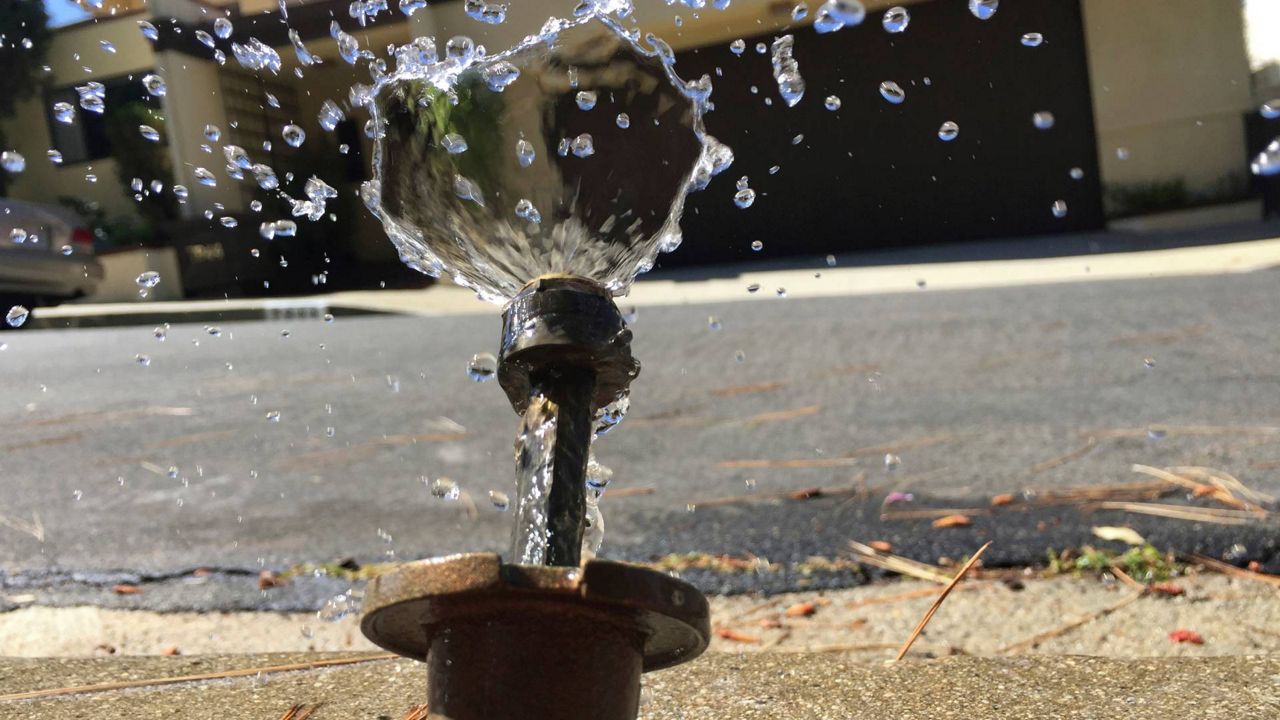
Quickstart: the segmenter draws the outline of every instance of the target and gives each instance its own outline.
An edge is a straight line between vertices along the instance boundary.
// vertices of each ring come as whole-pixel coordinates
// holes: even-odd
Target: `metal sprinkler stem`
[[[531,282],[509,302],[504,312],[503,340],[498,371],[499,382],[515,410],[524,414],[524,430],[535,427],[541,418],[552,412],[556,420],[549,493],[531,493],[532,474],[521,473],[515,509],[517,523],[512,560],[529,563],[521,536],[523,519],[537,516],[545,521],[546,551],[541,564],[556,566],[579,566],[586,508],[586,471],[595,412],[623,394],[640,369],[630,352],[631,334],[607,291],[595,283],[578,277],[548,276]]]

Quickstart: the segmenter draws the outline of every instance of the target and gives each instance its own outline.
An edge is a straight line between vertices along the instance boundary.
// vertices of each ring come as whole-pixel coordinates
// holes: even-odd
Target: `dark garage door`
[[[709,73],[715,81],[716,110],[708,116],[709,132],[736,149],[737,162],[705,192],[691,196],[684,221],[685,245],[659,260],[664,267],[760,258],[1095,229],[1104,225],[1080,7],[1076,0],[1020,0],[1003,3],[993,19],[981,22],[968,13],[966,0],[937,0],[909,5],[912,20],[906,33],[891,36],[881,28],[879,11],[861,26],[822,36],[809,29],[796,31],[795,55],[808,85],[800,105],[787,109],[777,94],[768,56],[755,53],[756,42],[771,43],[774,34],[748,38],[746,54],[734,57],[727,42],[681,54],[677,68],[686,79]],[[753,207],[741,211],[733,205],[734,183],[745,174],[760,196]],[[906,89],[906,102],[895,107],[879,97],[879,84],[889,79]],[[960,136],[948,144],[937,139],[938,128],[947,119],[959,123]],[[1049,131],[1035,129],[1031,116],[1038,111],[1052,111],[1057,123]],[[1042,32],[1046,42],[1039,48],[1023,47],[1019,39],[1026,32]],[[1057,198],[1068,202],[1068,216],[1058,220],[1050,210]],[[832,93],[843,99],[840,111],[828,112],[823,100]],[[1084,170],[1083,181],[1068,177],[1073,166]],[[759,256],[749,249],[755,239],[766,244]]]

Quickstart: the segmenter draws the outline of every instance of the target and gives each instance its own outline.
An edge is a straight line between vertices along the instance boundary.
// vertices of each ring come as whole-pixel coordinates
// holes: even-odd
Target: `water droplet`
[[[1262,103],[1259,109],[1259,114],[1265,119],[1271,120],[1280,118],[1280,98],[1278,98]]]
[[[231,21],[225,17],[220,17],[215,19],[213,27],[215,35],[219,38],[226,39],[231,36],[233,29]]]
[[[116,54],[117,50],[115,46],[110,42],[106,40],[99,40],[99,44],[101,49],[105,52],[112,54]]]
[[[139,131],[142,137],[147,140],[153,142],[158,142],[160,139],[160,133],[153,127],[146,125],[139,125]]]
[[[194,34],[198,41],[202,44],[211,49],[215,49],[216,42],[213,36],[203,29],[197,29]]]
[[[81,108],[97,114],[102,114],[105,110],[105,86],[101,83],[95,81],[91,81],[84,85],[75,87],[79,98],[79,103]]]
[[[515,208],[515,214],[519,217],[533,223],[541,223],[541,214],[529,199],[520,199]]]
[[[467,373],[469,378],[476,382],[485,382],[495,377],[497,370],[497,359],[492,353],[480,353],[473,356],[467,367]]]
[[[829,0],[820,7],[815,20],[815,29],[819,32],[831,32],[846,27],[851,27],[859,25],[865,20],[866,10],[863,4],[857,0]]]
[[[1144,368],[1151,369],[1155,367],[1156,363],[1155,359],[1152,357],[1147,357],[1143,359]]]
[[[175,196],[182,202],[187,199],[189,192],[185,185],[174,185],[172,189]]]
[[[282,132],[282,137],[288,145],[295,148],[299,147],[305,142],[306,134],[303,128],[295,124],[288,124],[283,127]]]
[[[987,20],[994,16],[997,11],[999,4],[999,0],[969,0],[968,6],[971,14],[981,20]]]
[[[907,9],[900,6],[896,6],[886,11],[883,16],[882,21],[882,25],[885,30],[890,33],[903,33],[907,28],[910,21],[910,16]]]
[[[884,465],[886,470],[891,472],[896,471],[901,464],[901,458],[895,454],[887,453],[883,459]]]
[[[230,228],[234,228],[238,226],[238,221],[236,218],[229,216],[224,216],[220,218],[220,223],[223,227]]]
[[[28,232],[23,228],[13,228],[10,232],[10,240],[16,244],[22,244],[28,239]]]
[[[743,39],[737,39],[730,43],[729,48],[732,53],[740,56],[745,52],[746,44]]]
[[[534,161],[536,157],[536,152],[532,144],[525,140],[521,139],[516,143],[516,152],[519,163],[523,168],[529,167]]]
[[[588,111],[594,108],[597,103],[597,93],[593,91],[587,91],[583,90],[578,92],[576,96],[576,103],[579,108],[584,111]]]
[[[150,356],[143,354],[137,354],[135,357],[135,362],[140,366],[145,367],[149,367],[151,363],[151,359]]]
[[[1083,179],[1084,175],[1083,169],[1079,167],[1074,167],[1069,170],[1069,174],[1070,178],[1077,181]]]
[[[574,138],[571,144],[571,148],[573,153],[576,157],[583,158],[589,157],[595,153],[592,135],[588,133],[584,133]]]
[[[446,477],[440,477],[430,482],[430,492],[435,497],[451,501],[456,500],[460,497],[461,492],[460,488],[456,482]]]
[[[498,491],[491,490],[488,494],[490,501],[496,510],[503,511],[507,511],[510,506],[510,501],[508,495],[505,493]]]
[[[216,326],[206,326],[205,330],[207,334],[213,337],[220,337],[222,333],[220,327]]]
[[[216,179],[210,171],[202,167],[197,167],[193,172],[194,176],[200,184],[212,187],[217,185]]]
[[[159,272],[153,271],[145,271],[136,277],[136,284],[140,287],[149,289],[153,288],[159,284],[161,280],[161,276]]]
[[[459,65],[464,65],[470,62],[474,58],[475,52],[475,46],[474,42],[471,38],[464,36],[455,36],[447,41],[445,49],[446,58],[453,61]]]
[[[323,316],[323,322],[328,323],[334,323],[334,316],[330,313],[325,313]]]
[[[1167,436],[1167,430],[1160,428],[1156,428],[1152,427],[1147,429],[1147,436],[1150,441],[1159,441],[1165,439]]]
[[[138,21],[137,24],[142,34],[149,40],[154,41],[158,40],[159,35],[158,30],[153,24],[147,21]]]
[[[754,240],[751,244],[751,249],[755,252],[759,252],[763,249],[764,245],[762,241],[758,240]]]
[[[791,13],[792,20],[798,22],[804,20],[808,15],[808,8],[805,4],[801,3],[793,6]]]
[[[328,600],[322,609],[317,612],[317,619],[324,622],[336,622],[359,611],[361,604],[362,592],[351,589]]]
[[[23,325],[28,319],[30,312],[27,308],[21,305],[13,305],[6,314],[6,323],[11,327],[17,328]]]
[[[755,293],[759,291],[761,287],[759,283],[750,283],[746,288],[749,293]]]
[[[1068,213],[1068,208],[1065,200],[1060,199],[1053,202],[1051,207],[1051,211],[1054,217],[1060,219],[1065,217]]]
[[[958,125],[952,121],[946,121],[939,127],[938,134],[939,139],[945,142],[949,142],[958,137],[959,131]]]
[[[268,422],[277,423],[279,422],[281,417],[281,412],[272,410],[266,413],[265,418]]]
[[[1033,124],[1037,129],[1046,130],[1053,128],[1055,123],[1055,118],[1052,112],[1046,111],[1040,111],[1033,114]]]
[[[143,77],[142,82],[148,93],[153,96],[161,97],[167,94],[167,87],[165,81],[161,76],[154,74],[148,74]]]
[[[1044,38],[1042,34],[1037,32],[1029,32],[1021,35],[1021,45],[1028,47],[1038,47],[1043,44]]]
[[[837,95],[830,95],[825,99],[824,104],[826,109],[833,112],[839,110],[842,106],[842,101]]]
[[[167,341],[167,328],[163,326],[159,326],[153,329],[153,336],[157,341],[162,342]]]
[[[64,244],[59,249],[60,253],[65,256],[69,256],[74,253],[74,248],[70,245]]]
[[[722,324],[720,320],[715,316],[708,316],[708,328],[713,331],[718,331],[722,329]]]
[[[473,19],[486,24],[496,25],[505,22],[506,18],[507,7],[501,4],[484,2],[483,0],[466,0],[464,7],[466,14]]]
[[[756,192],[752,189],[748,187],[737,191],[734,196],[734,202],[737,207],[743,209],[749,208],[754,204],[756,197]]]
[[[65,124],[70,124],[74,122],[74,117],[75,113],[74,106],[68,102],[58,102],[53,105],[53,114],[56,121]]]
[[[1123,161],[1128,160],[1130,156],[1130,152],[1128,148],[1120,147],[1116,149],[1116,156],[1119,160]]]
[[[449,154],[459,154],[464,152],[468,149],[468,145],[465,139],[459,133],[448,133],[441,139],[441,144]]]
[[[26,162],[24,157],[21,153],[11,150],[0,152],[0,166],[6,171],[10,173],[19,173],[24,171],[26,166]]]
[[[619,113],[616,118],[616,123],[619,128],[624,129],[629,128],[631,123],[629,115],[626,113]]]
[[[893,104],[901,104],[905,99],[905,92],[896,82],[890,81],[883,81],[879,87],[879,91],[882,97],[887,101]]]
[[[784,287],[780,287],[775,290],[776,295],[781,298],[787,298],[787,292]]]
[[[1272,177],[1280,174],[1280,137],[1272,142],[1250,162],[1250,170],[1255,176],[1264,177]],[[1125,156],[1120,159],[1127,159],[1127,150]]]
[[[55,165],[61,165],[63,161],[63,156],[59,151],[51,149],[52,150],[47,151],[47,156],[51,162]]]
[[[800,73],[799,64],[793,57],[794,45],[794,35],[785,35],[774,40],[772,47],[772,61],[773,74],[779,90],[780,95],[789,107],[793,107],[799,103],[803,96],[806,88],[805,83]]]

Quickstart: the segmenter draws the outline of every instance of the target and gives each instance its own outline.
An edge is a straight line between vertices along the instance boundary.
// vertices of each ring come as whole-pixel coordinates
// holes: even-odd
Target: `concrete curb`
[[[960,657],[889,665],[860,663],[843,654],[709,654],[677,670],[645,675],[640,714],[647,720],[687,720],[783,718],[790,720],[856,718],[860,720],[1049,718],[1064,720],[1105,717],[1112,720],[1175,718],[1228,718],[1246,720],[1275,717],[1280,708],[1280,658],[1244,657],[1109,660],[1083,657],[997,658]],[[426,674],[423,664],[401,659],[377,659],[370,655],[289,655],[104,658],[89,660],[0,660],[0,696],[35,690],[241,671],[238,677],[69,694],[47,699],[0,701],[0,717],[51,720],[84,718],[261,720],[280,717],[295,705],[320,706],[313,719],[403,717],[409,708],[426,700]],[[274,671],[257,669],[325,662],[326,666]],[[335,664],[345,657],[364,661],[354,664]]]

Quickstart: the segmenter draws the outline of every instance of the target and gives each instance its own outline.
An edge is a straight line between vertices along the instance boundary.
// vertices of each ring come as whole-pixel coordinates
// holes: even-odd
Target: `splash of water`
[[[635,275],[651,268],[658,253],[674,250],[681,242],[679,222],[687,193],[701,189],[732,162],[732,152],[705,132],[702,115],[710,109],[711,78],[687,82],[676,75],[673,50],[653,34],[641,40],[626,1],[583,2],[571,18],[550,18],[540,31],[507,50],[489,54],[466,38],[451,38],[441,59],[434,38],[419,38],[395,50],[396,67],[388,73],[373,65],[374,84],[369,89],[374,177],[360,192],[409,266],[431,275],[446,274],[491,302],[504,302],[532,278],[551,273],[566,273],[594,279],[616,295],[625,294]]]
[[[515,445],[516,485],[519,493],[516,502],[512,539],[512,549],[509,562],[520,564],[541,565],[546,561],[550,517],[546,506],[551,489],[557,420],[553,404],[541,395],[533,397],[524,415]]]

